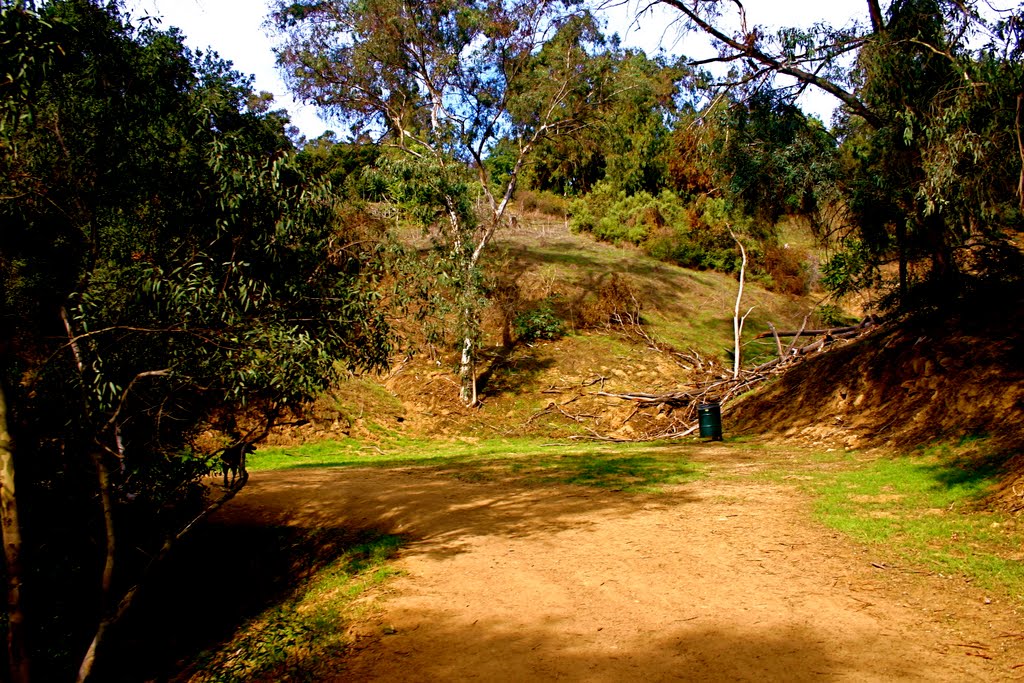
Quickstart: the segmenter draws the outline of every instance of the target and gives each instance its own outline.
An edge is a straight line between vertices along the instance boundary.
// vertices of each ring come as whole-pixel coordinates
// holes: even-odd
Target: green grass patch
[[[1024,566],[1019,560],[1024,538],[1013,519],[1004,515],[985,510],[978,504],[996,482],[994,467],[965,462],[947,449],[941,448],[922,455],[886,458],[862,462],[848,456],[842,460],[821,458],[826,463],[842,462],[843,466],[813,473],[811,486],[817,495],[816,514],[821,521],[859,541],[893,553],[895,562],[916,565],[947,575],[965,575],[987,590],[1004,589],[1020,600],[1024,600]]]
[[[390,563],[401,545],[401,538],[389,535],[376,535],[339,550],[335,559],[324,566],[312,568],[310,578],[290,597],[249,620],[238,629],[233,638],[215,651],[203,653],[199,658],[198,671],[190,680],[214,683],[230,683],[255,680],[322,680],[320,668],[342,656],[347,645],[344,624],[362,616],[367,608],[356,603],[360,597],[399,573]]]
[[[685,457],[683,447],[673,442],[609,444],[553,443],[528,438],[446,441],[397,438],[374,444],[363,443],[353,440],[329,441],[292,447],[265,447],[250,457],[249,467],[252,471],[306,467],[422,467],[446,474],[463,481],[476,482],[516,479],[528,485],[566,484],[596,487],[631,493],[661,491],[664,487],[696,479],[702,475],[701,469]]]

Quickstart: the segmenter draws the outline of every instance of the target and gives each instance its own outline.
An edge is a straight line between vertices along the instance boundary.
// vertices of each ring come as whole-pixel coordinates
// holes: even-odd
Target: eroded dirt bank
[[[635,496],[571,487],[525,487],[513,481],[471,483],[423,470],[315,469],[255,473],[248,488],[218,516],[219,525],[286,524],[380,529],[402,533],[410,540],[398,563],[407,573],[388,586],[379,616],[354,627],[351,656],[325,666],[324,679],[342,681],[525,680],[780,680],[935,681],[1024,679],[1024,628],[1012,607],[956,580],[894,567],[892,558],[876,557],[810,520],[809,501],[793,488],[752,476],[760,465],[723,445],[685,451],[707,463],[708,476],[659,496]]]

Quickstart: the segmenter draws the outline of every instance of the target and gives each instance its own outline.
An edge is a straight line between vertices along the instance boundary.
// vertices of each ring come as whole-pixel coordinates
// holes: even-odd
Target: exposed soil
[[[729,407],[729,418],[736,430],[754,434],[781,436],[790,441],[850,448],[880,445],[908,450],[936,439],[951,441],[983,436],[990,442],[968,466],[994,467],[1002,471],[1003,486],[991,499],[991,505],[1016,515],[1024,511],[1024,361],[1024,333],[1014,312],[1024,309],[1024,294],[1006,291],[998,302],[981,302],[948,318],[915,320],[893,323],[858,341],[814,357],[783,375],[772,385]]]
[[[323,681],[525,680],[788,680],[1024,680],[1024,630],[1015,607],[962,581],[896,567],[892,558],[876,556],[812,521],[807,499],[792,486],[775,484],[755,475],[768,458],[785,458],[784,451],[750,453],[723,444],[685,450],[707,464],[709,476],[655,496],[635,496],[576,487],[527,487],[514,481],[465,482],[425,469],[317,469],[254,473],[248,487],[218,514],[215,524],[245,528],[283,524],[311,528],[330,526],[398,532],[410,540],[397,563],[406,573],[379,595],[378,617],[351,627],[352,647],[346,660],[324,663]]]
[[[805,433],[827,436],[850,446],[884,443],[893,447],[922,443],[934,438],[984,434],[1002,439],[1021,441],[1024,418],[1024,338],[1017,320],[1003,317],[966,324],[961,320],[939,324],[914,322],[892,325],[857,342],[813,358],[782,376],[776,384],[733,407],[733,414],[743,429],[764,433],[775,433],[790,437]]]
[[[704,462],[710,476],[653,497],[571,487],[536,487],[513,480],[467,482],[429,469],[308,469],[254,473],[245,490],[212,520],[225,539],[283,527],[400,533],[409,541],[397,564],[406,572],[380,595],[376,617],[349,627],[352,644],[346,659],[324,663],[320,680],[357,681],[696,680],[1024,680],[1024,631],[1018,603],[984,592],[961,579],[900,567],[898,561],[865,549],[812,521],[809,500],[795,488],[756,476],[769,458],[784,459],[793,442],[852,449],[878,445],[904,451],[935,438],[989,437],[984,456],[1003,468],[1005,486],[992,503],[1009,512],[1024,512],[1024,363],[1024,335],[1013,312],[1024,303],[1018,296],[995,311],[979,309],[950,320],[891,325],[865,339],[809,360],[756,395],[726,407],[726,431],[776,435],[787,443],[756,453],[723,444],[684,451]],[[414,434],[562,433],[577,423],[543,407],[583,391],[670,390],[685,382],[678,368],[642,346],[613,346],[579,334],[564,341],[523,347],[490,363],[483,410],[456,409],[456,387],[445,361],[420,359],[399,365],[380,391],[358,383],[324,403],[301,428],[276,436],[279,443],[345,435],[373,438],[374,426]],[[642,420],[665,420],[668,416],[595,396],[571,405],[590,429],[630,439]]]

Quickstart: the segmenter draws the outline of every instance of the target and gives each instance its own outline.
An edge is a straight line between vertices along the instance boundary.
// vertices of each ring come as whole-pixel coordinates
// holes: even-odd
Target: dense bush
[[[738,271],[741,260],[730,230],[746,231],[750,223],[724,199],[702,197],[687,206],[678,196],[666,190],[656,197],[645,192],[629,195],[622,191],[616,192],[610,184],[602,183],[590,194],[572,202],[570,226],[576,231],[589,232],[599,239],[618,244],[628,243],[639,246],[653,257],[685,267],[730,272]]]
[[[521,213],[537,213],[553,217],[564,218],[568,212],[569,202],[563,197],[547,191],[524,190],[517,193],[517,199]]]
[[[787,245],[767,244],[764,248],[760,260],[765,276],[763,284],[773,291],[796,295],[803,295],[808,293],[812,283],[812,270],[809,259],[809,255],[805,250],[792,248]]]
[[[535,308],[518,314],[513,320],[512,325],[513,331],[517,340],[527,343],[539,340],[555,340],[564,336],[566,332],[564,322],[556,315],[549,302],[544,302]]]
[[[0,12],[4,56],[22,64],[11,71],[24,101],[0,98],[0,396],[8,411],[0,419],[12,438],[0,444],[5,491],[17,468],[17,502],[4,513],[4,547],[14,549],[16,525],[22,533],[21,567],[7,563],[10,582],[23,585],[24,614],[3,620],[16,641],[30,627],[22,650],[33,656],[37,680],[71,680],[92,641],[112,632],[122,595],[164,554],[165,542],[217,503],[218,491],[201,480],[217,461],[197,446],[211,416],[252,409],[271,423],[279,413],[316,395],[349,370],[382,366],[388,357],[389,332],[373,287],[376,237],[364,224],[350,224],[316,167],[297,161],[282,112],[268,111],[247,80],[215,56],[190,53],[176,31],[132,27],[113,1],[49,0],[36,12],[6,2]],[[235,441],[260,438],[224,425]],[[19,650],[15,663],[29,659]]]
[[[629,280],[616,274],[612,274],[597,289],[595,298],[588,299],[578,312],[578,323],[580,328],[601,328],[611,326],[630,326],[640,324],[643,296]]]
[[[603,182],[597,185],[591,193],[572,202],[569,207],[571,215],[570,226],[575,231],[589,232],[599,239],[617,244],[626,243],[640,245],[656,230],[668,226],[683,230],[688,224],[685,207],[677,197],[668,191],[664,191],[656,197],[646,192],[629,195],[623,190],[618,190],[611,183]]]

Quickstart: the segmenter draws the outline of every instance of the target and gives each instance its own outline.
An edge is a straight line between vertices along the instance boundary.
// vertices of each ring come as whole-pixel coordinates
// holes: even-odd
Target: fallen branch
[[[857,333],[875,324],[873,319],[869,317],[861,322],[854,325],[808,330],[802,328],[797,331],[778,331],[769,323],[770,331],[757,334],[753,339],[759,339],[766,338],[770,336],[781,337],[798,337],[804,335],[817,336],[821,335],[832,336],[849,333]]]
[[[768,324],[771,332],[774,337],[776,343],[778,355],[781,360],[784,354],[781,343],[780,336],[775,327],[770,321]],[[759,338],[763,335],[755,336],[755,340]]]
[[[711,363],[705,371],[706,381],[694,383],[682,390],[658,394],[643,392],[610,392],[601,390],[588,395],[632,402],[636,405],[626,421],[634,417],[639,410],[660,406],[668,406],[674,415],[682,412],[682,420],[677,420],[671,427],[658,433],[650,433],[634,439],[615,438],[598,435],[594,437],[602,441],[629,442],[678,438],[691,434],[700,426],[692,422],[701,404],[717,403],[723,407],[735,398],[749,391],[763,381],[786,372],[809,356],[826,350],[837,341],[850,339],[866,333],[875,324],[870,318],[857,325],[840,328],[830,328],[824,336],[808,344],[797,347],[794,343],[804,334],[820,334],[822,330],[805,331],[806,317],[803,326],[798,332],[777,332],[776,347],[782,351],[781,336],[793,336],[793,341],[788,350],[780,356],[753,368],[741,369],[735,375]],[[671,347],[651,340],[653,348],[666,353],[672,352]],[[646,333],[636,335],[645,340],[651,339]]]
[[[679,404],[683,404],[691,402],[696,397],[688,392],[676,392],[658,395],[638,393],[620,394],[601,391],[594,395],[605,397],[615,398],[637,402],[642,405]]]
[[[800,330],[793,338],[790,343],[786,350],[786,354],[789,355],[792,351],[803,332],[806,328],[807,323],[811,313],[809,312],[803,319]]]

